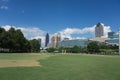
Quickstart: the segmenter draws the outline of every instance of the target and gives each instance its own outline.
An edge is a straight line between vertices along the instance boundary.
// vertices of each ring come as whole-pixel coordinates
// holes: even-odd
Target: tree
[[[30,44],[28,40],[26,39],[21,31],[22,30],[17,29],[19,30],[15,30],[15,29],[11,27],[8,31],[4,31],[6,30],[4,28],[0,28],[0,47],[5,49],[9,49],[11,53],[12,52],[29,52],[30,50]]]
[[[5,29],[0,27],[0,48],[4,48],[6,44],[4,44],[7,39],[6,38],[6,34],[7,34],[5,30]]]
[[[108,45],[107,45],[103,43],[101,43],[100,45],[99,43],[99,48],[102,49],[108,49]]]
[[[10,46],[8,46],[11,52],[29,52],[30,50],[30,44],[28,40],[26,39],[21,31],[22,30],[17,29],[19,30],[15,30],[15,29],[11,27],[8,31],[8,36],[9,34],[8,39],[8,45]]]
[[[31,50],[31,52],[39,52],[40,50],[40,45],[38,40],[34,39],[32,40],[30,40]]]
[[[87,52],[87,47],[81,47],[80,50],[81,53],[87,53],[88,51]]]
[[[72,53],[80,53],[80,47],[76,46],[72,47],[74,48],[71,48]]]
[[[47,51],[50,52],[50,53],[55,51],[56,50],[58,49],[52,48],[47,48]]]
[[[30,42],[26,39],[21,31],[22,30],[17,29],[19,30],[16,30],[16,36],[15,34],[16,38],[15,41],[16,39],[16,45],[15,43],[16,48],[15,49],[22,52],[29,52],[31,48],[30,46]]]
[[[59,47],[59,52],[61,52],[61,54],[63,50],[65,50],[67,49],[63,47]]]
[[[87,46],[87,48],[88,52],[93,53],[99,52],[99,46],[97,42],[90,42]]]

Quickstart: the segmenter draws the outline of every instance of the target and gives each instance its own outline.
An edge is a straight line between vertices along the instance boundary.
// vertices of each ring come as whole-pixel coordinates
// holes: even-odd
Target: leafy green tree
[[[66,50],[66,53],[71,53],[72,52],[72,48],[67,48],[63,49]]]
[[[30,40],[31,50],[31,52],[39,52],[40,50],[40,45],[38,40],[34,39],[32,40]]]
[[[30,47],[30,45],[28,41],[24,36],[23,33],[21,32],[21,30],[18,29],[18,30],[15,30],[14,28],[11,28],[8,31],[9,36],[8,37],[9,39],[8,39],[9,41],[8,41],[9,47],[11,52],[29,52],[30,51],[30,48],[29,47]],[[29,44],[29,45],[28,45]],[[28,49],[29,49],[29,50]]]
[[[108,49],[110,47],[104,43],[100,43],[102,44],[99,44],[99,48],[102,49]]]
[[[72,47],[74,48],[71,48],[72,53],[80,53],[80,47],[76,46]]]
[[[63,52],[61,51],[66,49],[64,47],[59,47],[59,52]]]
[[[0,46],[1,48],[5,48],[5,45],[7,44],[4,44],[6,40],[6,33],[5,29],[0,27]]]
[[[58,49],[52,48],[47,48],[47,51],[50,52],[50,53],[55,51],[56,50]]]
[[[16,36],[16,32],[14,28],[11,27],[8,31],[8,46],[10,50],[10,52],[15,52],[19,51],[15,48],[17,47],[16,44],[20,45],[17,43],[17,40],[18,36]]]
[[[80,47],[80,52],[83,53],[88,53],[87,48],[88,47]]]
[[[24,52],[29,52],[30,50],[30,42],[26,39],[21,31],[22,30],[16,30],[16,36],[15,34],[16,38],[15,41],[16,39],[16,45],[15,43],[16,48],[15,49],[19,51]],[[21,51],[21,50],[22,50],[23,51]]]
[[[99,51],[99,46],[97,42],[90,42],[87,46],[87,48],[88,52],[93,53],[99,52],[100,50]]]
[[[0,28],[0,46],[1,48],[10,49],[10,52],[29,52],[30,50],[30,44],[28,40],[26,39],[21,31],[22,30],[16,30],[13,28],[11,28],[7,31],[6,32],[4,28]]]

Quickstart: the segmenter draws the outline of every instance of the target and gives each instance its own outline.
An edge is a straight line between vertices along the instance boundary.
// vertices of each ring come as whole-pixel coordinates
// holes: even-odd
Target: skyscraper
[[[49,34],[47,32],[45,39],[45,47],[48,47],[49,41]]]
[[[51,41],[51,46],[52,48],[56,48],[55,40],[56,42],[55,36],[52,36]]]
[[[58,48],[58,44],[61,40],[61,38],[60,34],[56,34],[52,36],[51,41],[51,46],[54,48]]]
[[[104,32],[103,27],[104,26],[100,23],[99,22],[95,28],[95,37],[99,37],[103,36]]]

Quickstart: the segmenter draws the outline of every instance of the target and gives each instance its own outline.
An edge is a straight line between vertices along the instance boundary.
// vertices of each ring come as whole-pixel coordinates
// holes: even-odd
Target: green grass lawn
[[[78,54],[74,55],[64,55],[56,54],[58,55],[50,54],[52,55],[46,54],[0,54],[0,60],[29,60],[34,60],[39,62],[42,66],[20,67],[1,67],[0,70],[0,80],[120,80],[120,57],[118,56],[110,56],[92,55],[82,55]]]

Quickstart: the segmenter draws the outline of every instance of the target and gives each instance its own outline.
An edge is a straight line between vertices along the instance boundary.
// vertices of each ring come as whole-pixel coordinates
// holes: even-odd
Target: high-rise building
[[[45,39],[45,47],[48,47],[49,41],[49,34],[47,32]]]
[[[52,36],[51,41],[51,46],[52,48],[56,48],[55,40],[56,42],[55,36]]]
[[[51,41],[51,47],[56,48],[58,48],[58,44],[61,40],[61,38],[60,34],[56,34],[52,36]]]
[[[108,38],[112,38],[110,39],[114,38],[115,32],[108,32]]]
[[[113,32],[108,32],[108,39],[109,37],[108,44],[111,45],[119,45],[119,35],[117,33]]]
[[[102,37],[104,34],[103,25],[100,23],[99,22],[95,28],[95,37]]]

